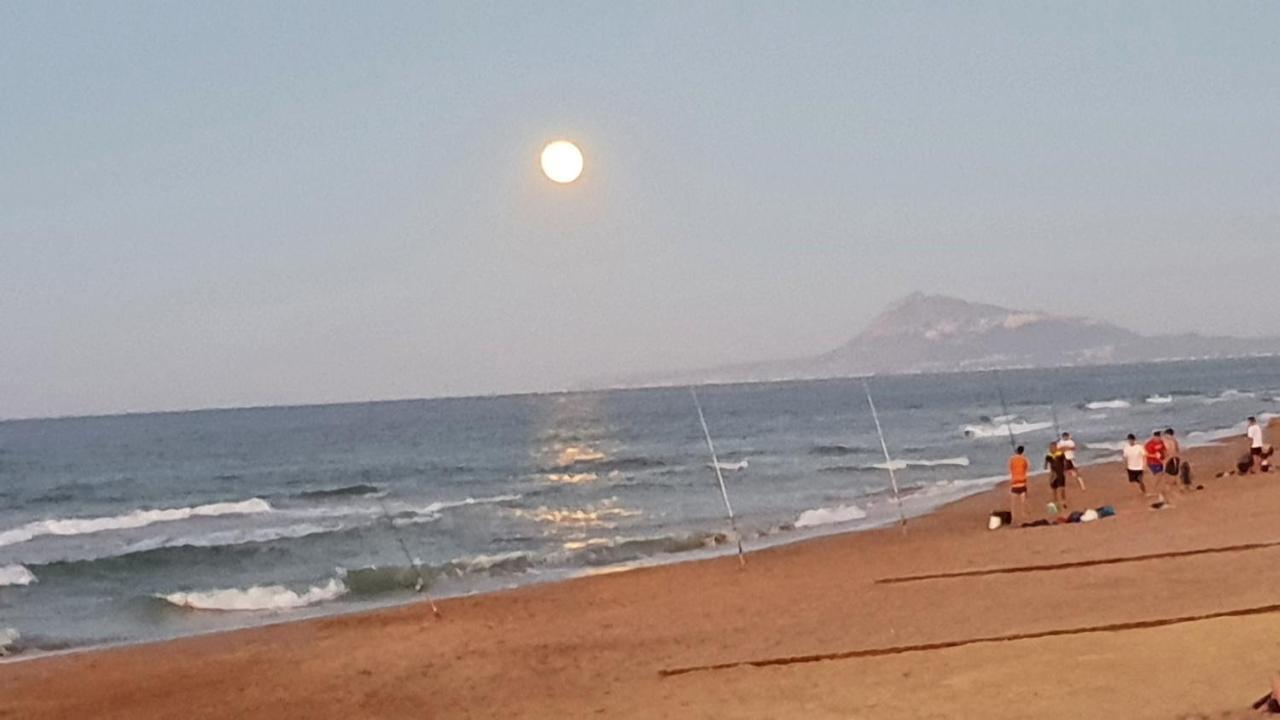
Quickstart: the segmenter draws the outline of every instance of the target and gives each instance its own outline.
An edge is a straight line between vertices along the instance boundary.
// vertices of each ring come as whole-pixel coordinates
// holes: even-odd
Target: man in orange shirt
[[[1009,461],[1009,470],[1011,479],[1010,488],[1011,495],[1010,500],[1010,512],[1014,519],[1015,527],[1019,522],[1019,516],[1025,522],[1026,512],[1027,488],[1030,464],[1024,453],[1026,449],[1022,446],[1018,446]],[[1016,504],[1016,509],[1014,498],[1019,498]]]

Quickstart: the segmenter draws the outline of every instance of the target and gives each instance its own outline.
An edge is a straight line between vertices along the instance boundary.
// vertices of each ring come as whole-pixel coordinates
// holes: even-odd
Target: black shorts
[[[1251,447],[1251,454],[1255,456],[1261,456],[1263,453],[1263,448],[1259,447]]]
[[[1142,482],[1143,478],[1143,470],[1133,470],[1131,469],[1126,472],[1128,472],[1128,479],[1130,483],[1138,483]]]
[[[1011,486],[1010,491],[1012,494],[1019,495],[1023,495],[1027,493],[1027,488],[1026,484],[1021,486]]]
[[[1072,471],[1076,469],[1076,466],[1073,460],[1067,459],[1069,460],[1065,460],[1065,469],[1068,471]]]
[[[1056,475],[1051,478],[1050,487],[1054,489],[1061,488],[1065,488],[1066,484],[1066,479],[1064,475]]]

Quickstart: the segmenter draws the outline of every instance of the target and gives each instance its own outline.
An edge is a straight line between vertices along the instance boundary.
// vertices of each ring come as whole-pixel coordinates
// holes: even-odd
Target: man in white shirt
[[[1136,484],[1141,494],[1146,496],[1146,489],[1143,478],[1146,462],[1146,451],[1144,447],[1138,444],[1135,434],[1128,434],[1128,445],[1122,450],[1130,483]]]
[[[1057,444],[1058,449],[1062,451],[1065,459],[1065,466],[1068,477],[1074,477],[1079,486],[1082,491],[1086,490],[1085,483],[1076,466],[1076,454],[1077,444],[1072,438],[1069,432],[1062,432],[1060,441]]]
[[[1248,426],[1246,434],[1250,441],[1251,464],[1248,474],[1252,474],[1258,471],[1262,459],[1264,444],[1263,431],[1256,418],[1252,416],[1248,418]]]

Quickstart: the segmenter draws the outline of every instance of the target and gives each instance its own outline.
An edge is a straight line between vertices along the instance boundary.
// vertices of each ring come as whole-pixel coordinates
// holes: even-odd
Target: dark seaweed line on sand
[[[1280,546],[1280,541],[1264,542],[1141,555],[1068,562],[1064,563],[1021,566],[884,578],[876,580],[876,584],[896,584],[921,581],[969,577],[1051,571],[1137,562],[1201,555],[1241,552]]]
[[[1259,615],[1280,612],[1280,604],[1269,605],[1198,615],[1135,621],[1103,625],[1032,632],[912,645],[888,647],[721,663],[659,670],[659,677],[669,677],[699,672],[715,671],[747,667],[768,667],[883,656],[947,649],[979,644],[996,643],[1093,633],[1114,632],[1161,627],[1223,618]]]

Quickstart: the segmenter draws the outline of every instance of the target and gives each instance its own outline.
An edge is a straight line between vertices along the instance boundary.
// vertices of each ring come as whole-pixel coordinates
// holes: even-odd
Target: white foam
[[[717,467],[723,471],[739,471],[746,470],[749,466],[749,462],[746,460],[735,463],[731,463],[719,462],[714,465],[707,462],[707,466],[712,468]]]
[[[965,466],[970,466],[970,459],[964,455],[959,457],[945,458],[933,460],[923,459],[900,459],[894,460],[890,463],[883,462],[874,464],[868,467],[876,469],[887,470],[891,468],[895,470],[903,470],[909,467]]]
[[[982,425],[966,425],[961,429],[966,437],[978,439],[985,439],[1006,437],[1011,434],[1016,435],[1040,431],[1053,427],[1053,422],[1033,422],[1020,421],[1009,423]]]
[[[12,648],[20,639],[20,633],[16,630],[12,628],[0,628],[0,656],[4,656],[10,654]]]
[[[1118,409],[1123,409],[1131,407],[1131,403],[1122,399],[1116,399],[1112,400],[1087,402],[1085,408],[1089,410]]]
[[[36,576],[27,568],[20,564],[6,565],[0,567],[0,587],[7,586],[25,586],[37,582]]]
[[[842,505],[832,508],[819,508],[805,511],[799,517],[795,523],[796,528],[814,527],[824,525],[849,522],[866,518],[866,511],[855,505]]]
[[[1153,395],[1146,398],[1145,402],[1149,404],[1169,404],[1173,402],[1173,397],[1170,395]]]
[[[91,534],[114,530],[139,528],[158,523],[179,521],[195,517],[207,517],[240,514],[255,514],[272,512],[271,505],[259,497],[243,501],[214,503],[192,507],[147,510],[139,509],[120,515],[90,518],[49,519],[31,522],[19,527],[0,532],[0,547],[26,542],[36,537],[51,535],[68,536]]]
[[[312,587],[301,593],[281,585],[253,586],[243,589],[234,588],[194,592],[177,592],[159,597],[174,605],[187,609],[231,612],[236,611],[280,611],[300,608],[337,599],[347,592],[347,588],[343,582],[335,578],[323,586]]]
[[[1096,450],[1105,450],[1118,452],[1122,452],[1129,443],[1126,441],[1090,441],[1084,444],[1085,449]]]

